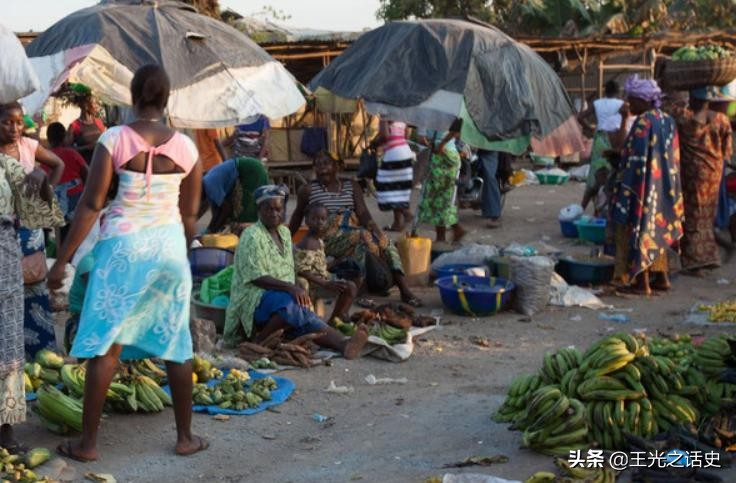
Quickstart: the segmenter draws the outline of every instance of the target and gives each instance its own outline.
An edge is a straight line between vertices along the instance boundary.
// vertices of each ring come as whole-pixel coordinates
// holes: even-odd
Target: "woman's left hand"
[[[33,194],[39,193],[40,190],[44,183],[46,183],[46,175],[44,171],[38,168],[36,168],[30,173],[26,176],[23,182],[22,194],[25,196],[29,196]]]
[[[62,288],[65,275],[65,266],[57,262],[52,266],[47,276],[47,286],[49,290],[58,290]]]

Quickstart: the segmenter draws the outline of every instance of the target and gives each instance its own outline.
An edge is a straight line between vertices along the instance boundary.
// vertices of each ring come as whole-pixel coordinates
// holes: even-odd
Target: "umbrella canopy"
[[[171,78],[172,90],[168,106],[168,114],[172,124],[178,127],[217,127],[244,123],[260,114],[275,118],[293,113],[304,104],[304,98],[295,85],[295,81],[285,68],[244,34],[220,21],[198,14],[194,8],[180,1],[168,0],[105,0],[95,6],[77,11],[62,19],[36,38],[27,48],[27,52],[41,79],[43,91],[23,101],[31,112],[40,109],[46,98],[68,80],[86,84],[107,103],[130,106],[129,85],[135,70],[146,64],[160,64]]]
[[[22,97],[27,95],[39,88],[39,81],[27,58],[26,54],[20,42],[14,32],[0,24],[0,52],[2,52],[2,67],[0,70],[0,104],[16,101]]]
[[[467,116],[477,134],[488,142],[534,137],[541,138],[562,133],[569,138],[565,143],[546,143],[547,146],[567,145],[567,150],[582,148],[582,133],[572,120],[573,107],[561,81],[552,68],[532,50],[491,26],[464,20],[431,20],[391,22],[362,36],[311,81],[310,89],[323,88],[338,96],[349,98],[364,98],[368,111],[419,126],[440,130],[446,130],[454,118]]]

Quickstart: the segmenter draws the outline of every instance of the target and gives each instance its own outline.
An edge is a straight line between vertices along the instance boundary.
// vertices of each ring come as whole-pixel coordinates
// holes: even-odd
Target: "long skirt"
[[[8,223],[0,224],[0,424],[16,424],[26,420],[26,409],[23,372],[24,358],[23,312],[23,290],[20,260],[21,254],[16,237],[15,229]]]
[[[423,187],[422,196],[418,211],[418,218],[419,222],[436,226],[452,226],[458,222],[458,212],[456,202],[457,184],[461,163],[459,155],[453,151],[452,155],[442,154],[433,154],[430,163],[427,180]]]
[[[54,348],[56,344],[53,313],[50,306],[49,293],[45,280],[36,283],[24,285],[24,313],[25,355],[27,359],[32,360],[38,351],[45,348]],[[45,242],[43,230],[30,230],[21,228],[17,231],[23,257],[45,250]]]
[[[287,335],[292,338],[325,330],[328,326],[312,311],[305,307],[300,306],[289,293],[281,291],[275,291],[271,290],[264,293],[259,304],[254,313],[254,322],[258,328],[265,326],[273,315],[278,315],[282,317],[291,328]]]
[[[723,172],[722,166],[718,166],[716,170],[711,169],[704,163],[683,160],[681,164],[682,174],[682,183],[685,218],[683,223],[684,233],[681,243],[682,253],[682,269],[689,270],[720,266],[721,262],[719,248],[716,241],[714,230],[718,201],[718,196]]]
[[[77,334],[70,354],[81,359],[105,355],[114,343],[122,346],[121,358],[126,360],[154,357],[180,363],[192,358],[192,341],[189,326],[192,280],[183,228],[180,223],[142,229],[132,234],[99,240],[94,249],[95,266],[91,271]]]
[[[631,264],[630,231],[628,227],[622,224],[614,223],[613,231],[615,246],[615,257],[614,280],[623,283],[627,285],[633,282],[629,274],[629,268]],[[648,268],[651,272],[668,273],[669,269],[667,254],[663,253],[656,258]]]
[[[413,158],[409,158],[402,160],[382,160],[377,172],[375,183],[377,193],[376,196],[380,211],[388,211],[396,209],[408,209],[410,205],[411,192],[413,184]]]

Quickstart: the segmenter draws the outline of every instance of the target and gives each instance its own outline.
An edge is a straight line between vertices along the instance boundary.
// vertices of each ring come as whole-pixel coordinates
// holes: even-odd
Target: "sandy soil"
[[[100,435],[100,461],[86,465],[72,463],[80,478],[87,472],[112,473],[119,482],[242,482],[362,481],[415,482],[446,473],[482,473],[523,480],[535,471],[552,467],[551,459],[519,448],[522,436],[490,421],[489,416],[501,402],[508,383],[517,375],[539,369],[543,352],[572,344],[584,350],[592,341],[611,330],[675,331],[710,334],[733,331],[732,327],[704,328],[684,323],[684,314],[697,301],[713,301],[736,297],[736,270],[731,263],[703,280],[675,276],[671,294],[654,298],[608,298],[604,301],[620,308],[632,308],[630,323],[618,324],[599,320],[596,312],[586,309],[560,309],[552,307],[530,320],[512,312],[477,320],[449,315],[442,316],[442,326],[419,339],[414,357],[402,364],[393,364],[369,358],[354,361],[334,360],[333,365],[284,373],[299,387],[293,397],[275,411],[220,422],[203,415],[194,415],[194,431],[211,439],[210,450],[189,458],[173,456],[174,426],[172,410],[152,416],[113,415],[104,420]],[[534,186],[515,189],[507,197],[502,230],[487,230],[473,211],[461,211],[461,222],[471,229],[467,240],[504,245],[512,241],[529,242],[549,237],[549,242],[567,252],[586,250],[560,237],[557,214],[561,206],[580,200],[583,186],[577,183],[564,186]],[[19,436],[28,443],[53,448],[61,439],[45,431],[33,415],[27,424],[18,427]],[[488,468],[441,469],[443,465],[473,456],[503,454],[511,458],[508,463]],[[369,386],[363,380],[368,374],[384,377],[407,377],[407,385]],[[354,385],[354,394],[333,395],[323,392],[332,379],[339,385]],[[429,311],[442,308],[434,288],[420,289]],[[492,342],[488,349],[470,343],[471,336],[485,336]],[[723,472],[724,481],[736,481],[736,471]],[[331,419],[319,424],[312,417],[316,412]],[[387,224],[390,217],[376,214],[379,222]],[[728,285],[716,284],[722,278],[733,281]]]

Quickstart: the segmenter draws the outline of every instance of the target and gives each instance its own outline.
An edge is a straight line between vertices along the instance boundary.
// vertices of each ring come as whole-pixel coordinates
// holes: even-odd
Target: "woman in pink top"
[[[372,147],[382,145],[383,155],[376,177],[376,186],[378,206],[381,211],[393,211],[394,220],[392,225],[383,229],[387,231],[403,231],[406,225],[411,223],[413,216],[410,210],[410,202],[413,183],[413,164],[415,157],[406,140],[407,125],[403,122],[393,121],[381,122],[381,134],[371,142]]]
[[[117,194],[106,212],[93,253],[96,265],[91,270],[77,334],[70,355],[88,360],[84,399],[83,432],[81,440],[60,445],[58,450],[62,455],[81,461],[97,459],[96,438],[106,394],[119,360],[159,357],[165,361],[172,394],[177,431],[176,454],[189,455],[208,448],[207,440],[191,434],[192,390],[192,342],[189,327],[189,315],[192,278],[187,254],[195,232],[201,185],[201,168],[196,147],[189,138],[161,123],[170,90],[169,78],[160,66],[150,65],[138,69],[131,83],[131,93],[137,119],[130,124],[109,129],[101,136],[95,149],[87,183],[69,232],[49,276],[50,288],[61,287],[65,266],[97,220],[106,200],[114,175],[118,176]]]

